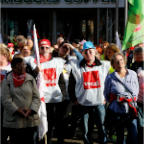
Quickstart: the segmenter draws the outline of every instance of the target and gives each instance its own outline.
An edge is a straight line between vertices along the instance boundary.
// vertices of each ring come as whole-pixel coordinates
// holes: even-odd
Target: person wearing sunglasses
[[[47,143],[51,143],[52,139],[53,127],[56,123],[56,130],[57,136],[61,135],[61,131],[62,127],[61,123],[63,118],[63,112],[62,101],[64,100],[65,96],[65,83],[63,75],[63,69],[65,61],[61,58],[55,58],[50,54],[51,52],[51,48],[50,50],[51,44],[51,42],[47,39],[43,39],[39,41],[39,45],[40,63],[40,72],[42,73],[45,84],[46,85],[44,99],[45,99],[47,115],[48,126],[47,139]],[[36,63],[36,59],[34,62]],[[59,138],[58,136],[57,138]]]
[[[102,144],[106,144],[107,140],[106,133],[104,125],[105,111],[105,105],[106,101],[105,101],[103,93],[104,87],[104,82],[109,70],[110,66],[110,62],[98,60],[95,55],[95,48],[92,42],[88,41],[84,43],[83,47],[83,51],[82,53],[84,58],[81,61],[77,60],[71,60],[72,70],[70,74],[68,90],[70,98],[71,99],[73,100],[75,104],[79,105],[79,108],[82,119],[83,125],[83,132],[84,144],[88,144],[92,143],[92,139],[91,138],[93,130],[94,123],[96,120],[96,124],[98,128],[99,134],[99,143]]]

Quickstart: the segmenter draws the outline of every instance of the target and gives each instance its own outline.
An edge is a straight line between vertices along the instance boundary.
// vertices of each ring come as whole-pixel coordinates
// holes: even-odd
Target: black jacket
[[[138,64],[135,60],[134,64],[133,62],[132,65],[130,69],[136,72],[137,74],[137,69],[140,67],[142,67],[142,70],[144,70],[144,61],[139,63]]]

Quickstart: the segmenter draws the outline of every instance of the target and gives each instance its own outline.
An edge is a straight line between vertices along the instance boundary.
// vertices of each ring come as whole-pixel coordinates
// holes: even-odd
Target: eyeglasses
[[[44,48],[46,48],[47,51],[50,47],[40,47],[43,51]]]

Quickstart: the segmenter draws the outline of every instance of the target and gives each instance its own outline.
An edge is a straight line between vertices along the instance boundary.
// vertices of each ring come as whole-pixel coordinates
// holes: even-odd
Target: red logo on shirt
[[[49,69],[44,69],[42,70],[44,79],[45,82],[47,87],[51,86],[55,86],[56,84],[56,69],[54,68],[47,68]]]
[[[84,89],[90,89],[97,88],[101,87],[99,75],[99,71],[88,71],[90,72],[85,72],[83,73],[84,85]]]

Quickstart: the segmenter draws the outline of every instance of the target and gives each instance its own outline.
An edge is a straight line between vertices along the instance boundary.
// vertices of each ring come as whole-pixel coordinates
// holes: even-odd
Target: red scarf
[[[17,75],[13,73],[12,74],[15,87],[17,87],[23,84],[24,81],[26,76],[26,73],[23,74],[18,76],[19,75]]]
[[[49,58],[47,59],[43,56],[40,54],[40,63],[42,63],[50,60],[51,59],[51,55],[49,53]],[[36,58],[34,62],[36,63]]]
[[[132,103],[133,101],[133,99],[131,98],[127,99],[129,98],[123,97],[119,97],[119,101],[122,102],[127,102],[129,106],[129,107],[132,111],[131,112],[131,116],[135,118],[137,117],[137,111],[136,107],[134,107]],[[110,94],[110,103],[115,100],[117,100],[117,96],[111,93]],[[134,97],[134,101],[136,101],[136,97]]]

